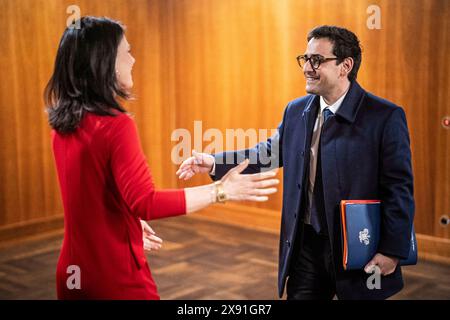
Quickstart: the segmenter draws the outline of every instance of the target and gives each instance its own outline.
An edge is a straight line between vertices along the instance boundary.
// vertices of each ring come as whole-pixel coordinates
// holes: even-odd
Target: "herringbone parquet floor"
[[[277,299],[277,288],[278,235],[197,219],[193,217],[179,217],[151,222],[151,226],[164,241],[161,251],[148,254],[148,260],[162,299]],[[55,270],[62,238],[61,234],[47,239],[28,242],[0,249],[0,299],[55,299]],[[450,299],[450,266],[422,261],[416,266],[403,268],[406,288],[393,299]]]

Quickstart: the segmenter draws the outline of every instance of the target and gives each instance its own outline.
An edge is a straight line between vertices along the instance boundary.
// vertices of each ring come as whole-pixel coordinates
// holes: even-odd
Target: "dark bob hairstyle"
[[[115,71],[115,66],[118,47],[124,35],[124,28],[119,22],[106,18],[88,17],[81,17],[78,29],[73,26],[66,28],[62,36],[57,53],[53,73],[45,89],[44,98],[48,114],[50,126],[60,133],[69,133],[75,130],[86,112],[90,112],[101,115],[114,115],[113,111],[126,112],[116,98],[129,99],[129,94],[120,88],[117,82]]]

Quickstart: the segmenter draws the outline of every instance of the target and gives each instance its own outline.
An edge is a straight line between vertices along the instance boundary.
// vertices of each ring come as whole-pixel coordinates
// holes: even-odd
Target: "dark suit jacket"
[[[369,275],[362,270],[352,271],[344,271],[342,265],[342,257],[339,204],[342,199],[380,199],[382,203],[382,215],[380,240],[378,252],[400,258],[407,258],[410,246],[410,237],[414,213],[413,180],[409,135],[404,110],[388,101],[368,93],[356,82],[352,82],[349,91],[335,116],[329,119],[324,126],[321,138],[321,152],[325,210],[335,266],[337,296],[341,299],[384,299],[400,291],[404,285],[399,265],[393,274],[381,277],[381,289],[368,289],[366,283]],[[289,275],[289,267],[293,249],[293,244],[297,234],[297,221],[302,218],[301,208],[307,180],[306,173],[309,162],[309,153],[312,131],[319,106],[319,96],[309,95],[291,101],[286,107],[283,119],[275,135],[251,149],[215,154],[216,170],[214,179],[220,179],[227,171],[245,158],[250,158],[250,164],[244,173],[258,172],[270,167],[283,167],[283,205],[280,237],[278,286],[280,298],[283,294],[286,280]]]

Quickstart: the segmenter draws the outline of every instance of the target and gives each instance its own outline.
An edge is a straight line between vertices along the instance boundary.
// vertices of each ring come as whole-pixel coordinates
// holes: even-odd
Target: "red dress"
[[[64,239],[57,267],[57,295],[59,299],[159,299],[156,287],[144,254],[140,219],[149,220],[185,214],[186,210],[184,190],[156,190],[142,150],[134,121],[126,113],[115,116],[99,116],[88,112],[84,117],[76,131],[65,135],[52,130],[52,143],[64,209],[65,221]],[[72,283],[74,273],[71,265],[79,266],[80,290],[67,285],[68,278]]]

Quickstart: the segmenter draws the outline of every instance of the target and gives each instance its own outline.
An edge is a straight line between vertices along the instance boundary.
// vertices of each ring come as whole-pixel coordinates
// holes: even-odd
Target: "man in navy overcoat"
[[[250,163],[244,173],[252,173],[275,167],[283,167],[283,205],[280,237],[278,289],[280,297],[283,295],[287,278],[287,299],[332,299],[335,295],[340,299],[386,299],[402,289],[403,283],[399,259],[407,258],[410,248],[410,238],[414,215],[413,176],[411,162],[410,142],[405,113],[401,107],[365,91],[355,79],[361,62],[361,51],[358,38],[349,30],[333,26],[320,26],[309,32],[306,53],[296,58],[306,78],[306,96],[291,101],[286,107],[283,118],[275,135],[251,149],[221,153],[213,156],[197,153],[182,164],[177,174],[186,179],[199,172],[209,172],[216,181],[245,158],[250,158]],[[339,203],[345,199],[361,200],[378,199],[382,204],[381,232],[378,252],[363,270],[347,271],[343,270]],[[374,269],[381,273],[379,286],[370,285]]]

